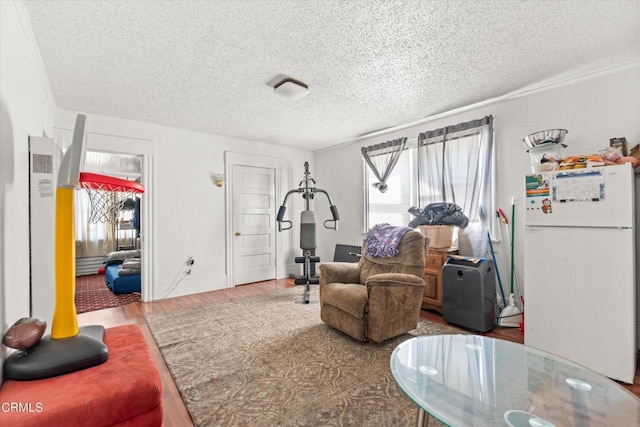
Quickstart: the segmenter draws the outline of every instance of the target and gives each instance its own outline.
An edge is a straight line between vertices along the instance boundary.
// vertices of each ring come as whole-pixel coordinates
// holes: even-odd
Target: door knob
[[[235,236],[240,236],[241,234],[241,232],[235,232]]]

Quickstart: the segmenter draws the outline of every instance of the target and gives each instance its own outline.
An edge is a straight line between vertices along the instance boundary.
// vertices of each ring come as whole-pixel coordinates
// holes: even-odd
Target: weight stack
[[[495,325],[497,300],[496,295],[495,276],[492,261],[482,258],[475,258],[451,256],[443,266],[442,273],[443,298],[442,305],[443,319],[449,323],[480,332],[487,332],[493,329]]]

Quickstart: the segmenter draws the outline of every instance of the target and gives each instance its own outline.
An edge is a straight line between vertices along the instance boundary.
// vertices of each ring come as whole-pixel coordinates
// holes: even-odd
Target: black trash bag
[[[416,217],[409,222],[408,226],[412,228],[422,225],[453,225],[464,229],[467,225],[469,220],[467,216],[463,213],[461,208],[457,205],[453,203],[432,203],[421,209],[415,206],[407,210]]]

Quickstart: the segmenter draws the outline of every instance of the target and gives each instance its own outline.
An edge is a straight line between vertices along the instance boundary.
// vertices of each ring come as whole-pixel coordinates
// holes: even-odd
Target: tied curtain
[[[361,148],[362,155],[374,174],[379,181],[373,185],[382,193],[386,192],[388,187],[386,183],[402,152],[407,142],[407,138],[400,138],[400,139],[389,141],[371,146]]]
[[[493,116],[487,116],[481,119],[421,133],[418,138],[418,198],[419,206],[423,207],[431,203],[441,202],[456,203],[470,220],[468,226],[463,229],[457,229],[457,243],[462,255],[486,257],[488,221],[492,218],[487,213],[492,212],[492,192]]]

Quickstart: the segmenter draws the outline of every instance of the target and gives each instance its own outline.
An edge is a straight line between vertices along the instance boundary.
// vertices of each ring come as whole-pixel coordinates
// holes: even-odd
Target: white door
[[[276,254],[275,235],[275,169],[257,167],[233,165],[232,206],[233,242],[233,261],[235,285],[274,279],[276,276],[275,258]]]

